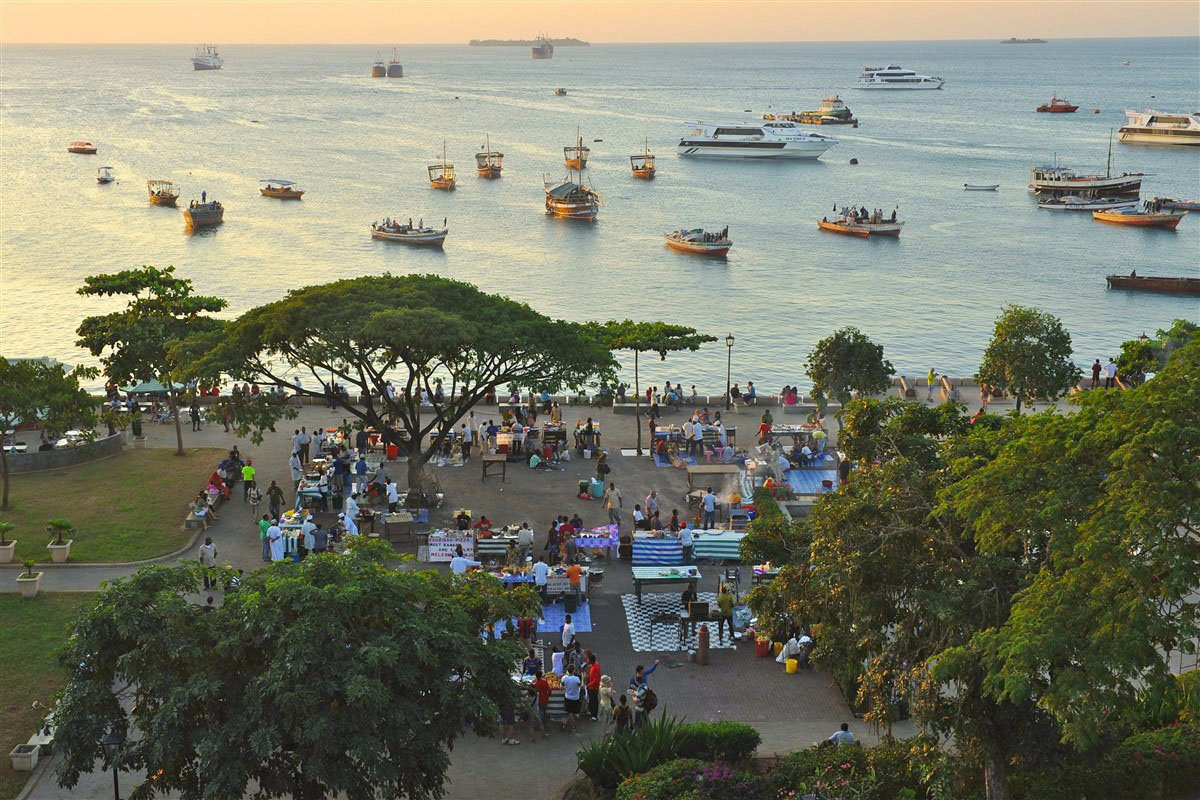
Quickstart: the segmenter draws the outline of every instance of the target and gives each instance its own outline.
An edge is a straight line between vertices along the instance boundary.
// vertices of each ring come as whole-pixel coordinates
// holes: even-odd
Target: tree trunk
[[[641,432],[640,409],[640,394],[638,364],[638,351],[635,350],[635,424],[637,431],[637,455],[641,457],[642,453],[641,441],[642,442]],[[650,442],[651,449],[653,449],[653,442]]]
[[[1007,771],[1006,758],[1001,748],[994,745],[985,745],[985,749],[983,761],[984,785],[987,800],[1008,800]]]
[[[169,391],[169,397],[171,400],[172,409],[175,422],[175,429],[177,440],[177,447],[176,456],[183,456],[184,452],[182,434],[179,405],[177,393]]]
[[[0,509],[4,510],[8,510],[9,506],[9,467],[7,455],[7,451],[0,447],[0,472],[2,472],[3,490],[3,498],[0,504]]]

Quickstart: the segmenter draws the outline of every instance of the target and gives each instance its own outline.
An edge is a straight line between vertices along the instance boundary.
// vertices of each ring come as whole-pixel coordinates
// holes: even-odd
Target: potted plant
[[[38,745],[30,744],[17,744],[10,752],[13,771],[22,772],[31,772],[37,764],[40,749]]]
[[[0,522],[0,564],[7,564],[11,562],[13,558],[16,544],[16,540],[7,540],[6,535],[15,528],[15,524],[10,522]]]
[[[47,530],[57,538],[46,546],[51,552],[53,563],[63,563],[67,560],[73,539],[64,540],[64,536],[73,533],[73,525],[66,519],[59,518],[51,520],[47,523]]]
[[[43,572],[33,572],[34,561],[30,559],[23,562],[26,572],[19,574],[17,580],[22,596],[27,599],[31,599],[37,595]]]

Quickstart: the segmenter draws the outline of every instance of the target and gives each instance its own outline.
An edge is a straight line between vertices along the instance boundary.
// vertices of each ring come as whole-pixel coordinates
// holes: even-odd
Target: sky
[[[512,0],[453,0],[401,2],[350,0],[303,2],[280,0],[151,0],[108,2],[101,0],[0,0],[0,43],[214,43],[347,44],[463,43],[472,38],[531,38],[542,30],[555,37],[572,36],[594,42],[882,41],[951,39],[1140,37],[1200,34],[1200,3],[1195,0],[895,0],[684,0]]]

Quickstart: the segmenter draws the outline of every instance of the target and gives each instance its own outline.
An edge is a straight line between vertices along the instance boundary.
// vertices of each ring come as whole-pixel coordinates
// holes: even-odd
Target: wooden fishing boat
[[[643,153],[636,155],[630,157],[632,171],[634,177],[650,180],[654,178],[656,173],[655,156],[651,154],[648,148],[648,139],[646,139]]]
[[[377,54],[377,58],[372,67],[371,74],[372,77],[381,78],[386,76],[386,68],[381,55]]]
[[[1043,113],[1071,113],[1077,110],[1078,106],[1072,105],[1067,101],[1060,99],[1052,95],[1052,100],[1048,103],[1038,106],[1036,111]]]
[[[151,180],[147,182],[147,187],[150,204],[175,207],[179,195],[172,182],[168,180]]]
[[[558,87],[555,92],[555,96],[567,96],[567,91],[565,87]]]
[[[67,152],[78,154],[97,154],[97,149],[91,142],[85,141],[76,141],[70,143],[67,148]]]
[[[485,136],[485,150],[475,155],[478,176],[490,179],[500,178],[502,172],[504,153],[499,151],[491,151],[490,146],[490,136]]]
[[[380,223],[373,223],[371,227],[371,237],[378,239],[403,243],[411,245],[441,248],[448,233],[448,227],[444,218],[442,230],[424,226],[422,219],[414,226],[410,221],[406,224],[389,218]]]
[[[223,206],[219,201],[203,199],[200,201],[192,200],[188,207],[184,209],[183,214],[188,231],[203,227],[215,225],[223,221]]]
[[[728,236],[728,226],[718,233],[710,233],[698,228],[689,230],[677,230],[664,236],[665,243],[673,249],[681,252],[717,256],[725,256],[732,247],[732,243]]]
[[[403,65],[399,62],[397,48],[394,47],[392,57],[388,63],[386,74],[387,78],[403,78]]]
[[[1037,202],[1038,208],[1052,210],[1081,211],[1102,211],[1137,206],[1137,198],[1095,197],[1082,197],[1069,195],[1062,197],[1057,197]]]
[[[581,173],[579,183],[568,180],[553,184],[544,181],[546,214],[556,217],[574,219],[594,220],[597,216],[603,197],[592,188],[583,184]]]
[[[1200,210],[1200,201],[1195,201],[1179,199],[1161,198],[1156,197],[1151,200],[1152,203],[1158,203],[1161,208],[1179,210]]]
[[[267,179],[260,182],[266,185],[260,188],[260,192],[263,196],[282,199],[301,199],[305,192],[297,187],[294,182],[280,179]]]
[[[999,184],[992,184],[982,185],[968,184],[964,183],[964,190],[969,191],[994,191],[999,188]]]
[[[1152,291],[1194,293],[1200,293],[1200,278],[1176,277],[1138,276],[1134,270],[1129,276],[1110,275],[1105,278],[1109,288],[1134,289]]]
[[[111,166],[105,166],[97,169],[97,177],[96,179],[98,184],[107,184],[115,181],[115,176],[113,175]]]
[[[1093,219],[1110,223],[1141,227],[1159,227],[1174,230],[1182,219],[1187,215],[1188,211],[1155,211],[1144,209],[1127,208],[1108,211],[1092,211]]]
[[[889,220],[880,213],[871,212],[865,216],[859,213],[860,209],[856,205],[841,211],[833,221],[823,218],[817,223],[819,228],[826,231],[865,238],[872,236],[887,236],[898,237],[905,223],[896,219],[896,214],[894,210]]]
[[[441,162],[430,166],[427,169],[432,188],[447,190],[453,190],[456,184],[456,180],[454,164],[450,163],[446,160],[446,145],[444,139],[443,148],[443,158]]]
[[[564,155],[567,168],[571,170],[582,170],[586,165],[591,149],[583,145],[582,139],[577,128],[577,145],[564,147]]]

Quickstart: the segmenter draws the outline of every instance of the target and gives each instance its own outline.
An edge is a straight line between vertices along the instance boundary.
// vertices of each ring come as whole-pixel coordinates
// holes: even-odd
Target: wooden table
[[[481,455],[482,465],[482,474],[481,481],[485,480],[489,475],[489,467],[499,466],[502,482],[506,482],[507,455],[502,453],[485,453]]]
[[[642,584],[651,585],[678,583],[687,583],[692,591],[696,591],[698,581],[702,578],[699,570],[694,567],[677,569],[679,574],[670,574],[672,568],[662,567],[632,567],[637,601],[641,604]],[[690,575],[685,571],[690,570]]]
[[[695,490],[694,479],[701,476],[717,476],[718,480],[714,483],[721,483],[721,476],[736,476],[740,474],[740,467],[735,464],[696,464],[687,466],[688,492]]]
[[[414,521],[412,514],[406,511],[398,511],[393,513],[386,514],[383,518],[385,535],[388,540],[394,542],[398,540],[393,535],[398,535],[401,539],[408,536],[412,536],[414,529],[413,525]]]

